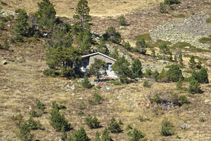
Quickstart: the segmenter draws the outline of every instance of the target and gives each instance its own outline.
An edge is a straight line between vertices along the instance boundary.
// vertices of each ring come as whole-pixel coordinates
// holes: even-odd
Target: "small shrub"
[[[102,96],[98,93],[95,92],[94,95],[94,100],[98,105],[102,99]]]
[[[113,139],[112,139],[110,135],[109,137],[109,132],[107,128],[105,128],[102,133],[101,140],[104,141],[113,141]]]
[[[205,121],[202,116],[201,118],[200,116],[199,121],[200,122],[204,122]]]
[[[149,82],[148,81],[144,81],[143,86],[144,87],[148,87],[149,88],[151,86]]]
[[[185,15],[183,14],[179,14],[174,17],[181,18],[185,18]]]
[[[175,130],[173,127],[173,124],[167,119],[165,117],[161,124],[161,128],[160,133],[162,136],[168,136],[173,134]]]
[[[88,103],[91,105],[96,105],[96,102],[94,100],[88,99]]]
[[[201,92],[200,85],[197,80],[191,80],[189,86],[188,92],[193,93],[200,93]]]
[[[171,65],[167,73],[167,75],[168,79],[174,82],[180,81],[179,80],[179,79],[183,80],[184,78],[182,75],[182,71],[180,69],[178,65],[173,65],[175,64]]]
[[[108,130],[112,131],[110,132],[113,133],[118,133],[122,131],[121,128],[121,123],[118,123],[115,119],[113,116],[109,124],[108,125]]]
[[[131,49],[132,51],[131,46],[129,42],[125,42],[123,39],[122,45],[125,49],[130,51]]]
[[[57,74],[56,71],[53,69],[48,68],[50,69],[45,69],[43,72],[44,75],[54,77],[58,76],[58,72]]]
[[[9,43],[7,42],[7,38],[6,40],[5,38],[4,43],[3,45],[4,49],[9,50]]]
[[[144,75],[146,76],[144,77],[151,78],[153,72],[152,71],[150,68],[147,68],[145,71]]]
[[[0,29],[3,30],[5,29],[4,23],[1,23],[0,25]]]
[[[164,0],[164,4],[170,5],[175,4],[180,4],[180,1],[176,0]]]
[[[181,95],[180,94],[179,99],[181,105],[185,104],[189,104],[190,103],[185,95]]]
[[[126,128],[126,130],[134,129],[130,126],[132,125],[128,125]]]
[[[16,43],[14,39],[15,38],[10,38],[10,42],[11,44],[15,44]]]
[[[181,139],[177,134],[176,139]]]
[[[151,51],[151,55],[152,57],[156,57],[155,52],[155,50],[153,48]]]
[[[4,6],[7,6],[8,4],[2,1],[1,0],[1,4]]]
[[[84,115],[84,112],[83,111],[79,111],[78,114],[80,116]]]
[[[42,111],[44,111],[45,107],[45,104],[40,101],[41,100],[36,99],[37,103],[36,102],[36,107]]]
[[[40,122],[41,121],[37,121],[37,122],[33,120],[33,118],[31,115],[29,120],[28,121],[28,125],[29,123],[30,127],[32,130],[41,129],[42,126]]]
[[[145,121],[144,120],[144,118],[143,117],[139,115],[137,119],[141,122]]]
[[[31,112],[28,113],[33,117],[40,117],[44,114],[43,113],[39,113],[34,110]]]
[[[100,138],[100,134],[97,130],[95,136],[95,141],[101,141]]]
[[[211,23],[211,18],[209,18],[205,21],[208,23]]]
[[[92,89],[92,86],[87,76],[87,74],[84,75],[84,80],[82,82],[82,87],[90,89],[91,87]]]
[[[63,126],[61,131],[62,133],[60,136],[62,140],[66,140],[67,138],[67,134],[64,127]]]
[[[14,123],[19,126],[21,125],[21,120],[22,122],[23,116],[20,114],[16,116],[12,116],[11,118]]]
[[[55,108],[51,110],[50,115],[51,113],[50,122],[51,126],[55,129],[57,130],[55,131],[61,131],[62,127],[64,127],[66,132],[70,127],[72,125],[69,123],[68,122],[65,118],[63,114],[61,115],[58,109]]]
[[[179,80],[176,85],[177,88],[180,89],[182,88],[182,79],[179,79]]]
[[[112,80],[109,82],[115,85],[121,85],[124,84],[118,81]]]
[[[18,134],[17,133],[17,137],[24,141],[32,141],[33,139],[34,134],[29,133],[31,132],[30,127],[30,125],[25,122],[24,124],[20,126],[20,130]]]
[[[79,130],[74,134],[75,140],[76,141],[90,141],[90,140],[85,131],[83,127],[81,127],[80,130]],[[70,141],[71,141],[71,140],[70,139]]]
[[[155,96],[151,98],[150,96],[149,99],[152,104],[153,103],[161,103],[162,100],[158,94],[155,94]]]
[[[124,15],[122,15],[117,19],[119,19],[118,24],[124,26],[122,25],[126,25],[126,21]]]
[[[16,40],[20,42],[24,42],[24,37],[22,35],[18,34],[16,34],[15,39]]]
[[[100,123],[96,117],[92,118],[90,115],[90,113],[86,118],[86,122],[85,122],[88,126],[90,129],[96,128],[100,127]]]
[[[80,109],[85,109],[85,104],[82,100],[81,103],[77,105],[77,108]]]
[[[168,13],[166,9],[165,8],[164,4],[162,2],[160,3],[159,12],[162,13]]]
[[[128,141],[139,141],[142,137],[143,139],[145,135],[139,130],[138,131],[135,127],[133,130],[133,132],[130,131],[126,134],[129,134],[127,135],[131,137],[132,138]]]

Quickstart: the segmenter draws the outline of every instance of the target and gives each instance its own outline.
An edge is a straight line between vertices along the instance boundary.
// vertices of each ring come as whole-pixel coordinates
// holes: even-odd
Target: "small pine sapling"
[[[25,122],[24,124],[20,126],[20,130],[18,134],[17,133],[17,137],[24,141],[32,141],[33,139],[34,134],[31,134],[30,125]]]

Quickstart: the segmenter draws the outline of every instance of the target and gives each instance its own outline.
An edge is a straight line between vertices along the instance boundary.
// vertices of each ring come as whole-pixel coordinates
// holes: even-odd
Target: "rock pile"
[[[172,42],[174,44],[178,42],[185,42],[189,43],[194,46],[198,48],[202,48],[206,49],[211,46],[208,44],[204,44],[199,42],[198,40],[203,37],[208,37],[206,36],[211,35],[211,26],[206,21],[207,18],[210,18],[203,12],[202,12],[198,14],[197,13],[193,15],[188,18],[175,22],[166,23],[158,26],[150,31],[150,37],[151,37],[153,41],[161,40],[168,41]]]

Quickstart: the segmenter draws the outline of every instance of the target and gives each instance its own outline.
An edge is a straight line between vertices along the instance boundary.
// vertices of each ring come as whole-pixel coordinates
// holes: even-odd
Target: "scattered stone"
[[[29,110],[31,110],[32,109],[30,105],[29,106]]]
[[[7,63],[6,59],[5,61],[4,59],[2,62],[3,65],[6,65]]]
[[[206,99],[204,102],[206,103],[211,102],[211,100]]]
[[[76,93],[72,93],[72,96],[76,95],[74,94]]]
[[[83,99],[81,96],[79,99]]]

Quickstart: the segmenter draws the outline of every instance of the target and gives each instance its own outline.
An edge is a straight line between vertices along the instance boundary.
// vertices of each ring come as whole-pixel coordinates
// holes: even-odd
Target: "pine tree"
[[[127,134],[132,138],[128,141],[139,141],[142,137],[143,139],[145,135],[139,130],[138,130],[135,128],[134,128],[132,133],[130,132]]]
[[[142,65],[139,59],[136,58],[133,62],[131,68],[133,72],[135,78],[139,77],[140,78],[144,77],[143,76],[142,67]]]
[[[30,127],[30,125],[25,122],[24,124],[20,126],[20,131],[17,135],[17,137],[24,141],[31,141],[34,139],[32,139],[34,135],[34,134],[29,133],[31,132]]]
[[[180,89],[182,88],[182,79],[179,79],[179,80],[176,85],[177,88]]]
[[[56,19],[56,12],[54,8],[54,5],[48,0],[42,0],[42,2],[38,3],[39,10],[37,12],[39,20],[39,27],[42,31],[43,27],[49,28],[47,29],[51,30],[52,29]]]
[[[18,40],[22,38],[24,38],[22,37],[28,34],[29,26],[28,21],[28,17],[29,18],[25,10],[21,9],[18,9],[19,14],[18,15],[17,19],[16,20],[16,27],[14,31],[15,31],[16,39]],[[20,41],[22,41],[21,39]]]
[[[201,92],[200,85],[197,80],[191,79],[190,82],[188,91],[191,93],[200,93]]]
[[[192,55],[190,58],[189,62],[188,63],[188,64],[191,69],[195,69],[196,67],[195,57]]]
[[[202,67],[198,73],[198,79],[199,83],[209,83],[207,69],[204,67]]]
[[[158,80],[159,76],[159,72],[156,70],[155,70],[152,75],[156,82]]]
[[[7,38],[6,40],[5,38],[4,43],[3,45],[4,49],[9,50],[9,43],[7,42]]]
[[[124,55],[123,57],[119,57],[116,61],[112,66],[112,69],[119,78],[121,82],[126,83],[128,83],[129,82],[128,77],[131,78],[133,78],[133,74],[131,69],[129,68],[130,64],[125,58]]]
[[[167,71],[166,71],[163,69],[160,73],[158,77],[161,82],[169,82],[169,80],[167,76]]]
[[[112,58],[117,59],[119,56],[119,54],[116,46],[114,49],[114,51],[111,55]]]
[[[198,59],[198,62],[196,66],[197,69],[201,69],[202,68],[202,64],[201,59]]]
[[[86,118],[86,122],[85,122],[88,126],[90,129],[97,128],[100,126],[100,123],[96,117],[92,118],[90,114],[88,114],[88,116]]]
[[[110,132],[113,133],[118,133],[122,131],[121,128],[121,123],[118,123],[115,119],[113,116],[109,124],[108,125],[108,130],[112,131]]]
[[[88,6],[88,1],[86,0],[79,0],[78,4],[77,5],[75,15],[73,17],[77,19],[80,19],[81,25],[81,27],[83,27],[85,22],[87,22],[91,20],[91,16],[89,15],[90,9]]]
[[[170,51],[166,43],[161,43],[163,44],[159,45],[160,53],[164,54],[163,55],[164,60],[165,59],[165,55],[169,54],[170,52]]]
[[[117,19],[119,19],[118,24],[123,26],[126,25],[126,21],[124,15],[122,15]]]
[[[90,89],[88,88],[92,88],[91,82],[90,84],[88,77],[87,78],[87,74],[84,74],[84,80],[82,82],[82,87]]]
[[[174,82],[180,81],[178,80],[181,79],[183,80],[182,72],[179,67],[178,65],[173,65],[175,64],[171,65],[167,73],[167,75],[168,79]]]
[[[146,51],[146,49],[148,46],[146,43],[144,38],[141,38],[141,40],[137,40],[136,43],[136,50],[142,54],[146,54],[147,49]]]
[[[109,51],[105,43],[105,41],[104,37],[101,37],[100,42],[100,44],[96,46],[97,48],[96,52],[100,52],[107,55],[109,54]]]
[[[103,74],[104,73],[105,75],[107,67],[107,66],[106,62],[100,59],[95,58],[94,61],[94,62],[91,66],[89,72],[89,73],[94,75],[98,78],[97,79],[99,83],[100,78]],[[104,72],[101,72],[102,71]]]
[[[75,141],[90,141],[90,140],[85,131],[83,127],[81,127],[80,130],[77,131],[74,136],[75,136]]]
[[[152,57],[156,57],[155,52],[155,50],[153,48],[152,51],[151,55]]]
[[[113,139],[112,139],[110,135],[109,137],[109,132],[107,128],[105,128],[102,133],[101,140],[104,141],[113,141]]]
[[[179,59],[179,64],[182,65],[183,65],[182,52],[180,51],[178,59]]]
[[[105,39],[117,44],[119,44],[121,41],[121,37],[120,33],[116,31],[117,30],[113,27],[108,27],[105,34],[103,36]]]
[[[35,119],[34,121],[32,116],[31,115],[29,120],[28,121],[28,125],[29,123],[30,127],[32,130],[37,129],[41,129],[42,125],[41,125],[40,121],[37,121],[36,123]]]
[[[95,136],[95,141],[101,141],[100,138],[100,134],[97,130]]]

